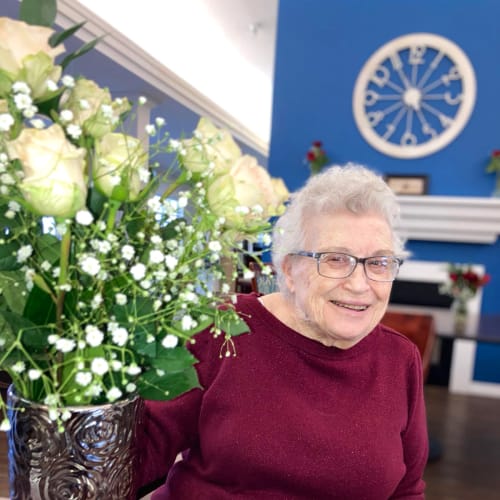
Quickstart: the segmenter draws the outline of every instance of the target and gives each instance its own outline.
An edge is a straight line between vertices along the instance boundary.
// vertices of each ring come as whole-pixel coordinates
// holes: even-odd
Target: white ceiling
[[[255,144],[249,144],[266,153],[269,144],[271,123],[273,73],[278,0],[155,0],[77,0],[118,32],[142,49],[156,61],[198,91],[228,114],[232,129],[248,130],[255,138]],[[69,4],[68,0],[62,0],[62,4]]]
[[[240,55],[266,75],[272,76],[274,68],[274,52],[276,31],[278,0],[204,0],[203,2],[210,14],[218,24]]]

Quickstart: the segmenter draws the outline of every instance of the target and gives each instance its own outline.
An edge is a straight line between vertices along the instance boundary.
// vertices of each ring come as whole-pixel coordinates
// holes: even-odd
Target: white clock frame
[[[434,153],[451,143],[461,132],[472,114],[476,97],[476,80],[473,67],[467,56],[458,45],[448,39],[438,35],[429,33],[412,33],[393,39],[375,51],[362,68],[355,83],[353,94],[353,113],[356,124],[363,138],[375,149],[389,156],[405,159],[418,158]],[[421,122],[423,133],[431,137],[423,143],[415,143],[415,135],[410,132],[406,129],[399,144],[388,140],[393,130],[391,124],[386,124],[387,132],[382,135],[375,130],[374,122],[379,119],[375,126],[382,122],[383,110],[372,113],[366,109],[377,100],[377,93],[367,88],[372,82],[382,88],[387,84],[398,93],[401,107],[409,122],[408,116],[415,113]],[[461,94],[452,97],[450,91],[442,94],[448,105],[456,105],[456,114],[452,117],[441,114],[438,119],[443,126],[439,133],[427,124],[420,106],[424,107],[427,95],[419,87],[420,82],[426,83],[443,58],[449,59],[452,65],[448,73],[440,74],[435,83],[448,86],[451,80],[461,80],[462,89]],[[422,57],[428,47],[438,53],[431,62],[426,65],[426,72],[419,82],[413,81],[417,76],[405,74],[402,60],[399,55],[400,51],[409,50],[411,55],[408,65],[416,72],[416,65],[422,64]],[[390,80],[390,71],[384,62],[389,62],[392,69],[404,84],[403,89]],[[401,144],[404,138],[409,140]],[[427,109],[432,107],[427,103]],[[403,119],[402,115],[397,124]],[[399,98],[395,95],[394,100]]]

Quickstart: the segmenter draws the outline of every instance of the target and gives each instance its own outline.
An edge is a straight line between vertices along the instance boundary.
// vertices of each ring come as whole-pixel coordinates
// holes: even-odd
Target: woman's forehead
[[[377,252],[384,250],[392,250],[393,245],[391,228],[383,216],[375,213],[353,214],[351,211],[329,213],[321,213],[309,218],[304,227],[304,243],[316,246],[313,251],[343,251],[348,252],[358,250]]]

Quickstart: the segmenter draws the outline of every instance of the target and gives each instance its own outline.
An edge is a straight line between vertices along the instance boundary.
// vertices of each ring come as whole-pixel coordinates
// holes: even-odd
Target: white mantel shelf
[[[404,238],[411,240],[419,240],[490,244],[495,243],[500,233],[500,198],[470,197],[428,196],[399,195],[398,199],[401,206],[401,222],[399,229]]]

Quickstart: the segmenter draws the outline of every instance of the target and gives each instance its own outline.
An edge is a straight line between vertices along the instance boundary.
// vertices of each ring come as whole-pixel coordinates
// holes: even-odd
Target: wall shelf
[[[404,238],[411,240],[421,240],[451,242],[494,244],[500,234],[500,198],[474,197],[428,196],[399,195],[398,199],[401,206],[401,222],[398,228]]]

